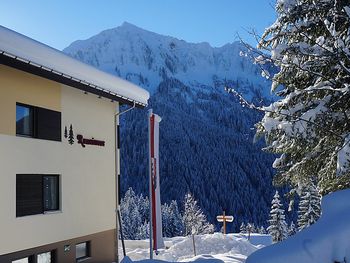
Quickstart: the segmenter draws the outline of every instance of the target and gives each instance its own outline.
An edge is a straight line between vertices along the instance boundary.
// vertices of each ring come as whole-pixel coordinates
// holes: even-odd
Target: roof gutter
[[[114,101],[118,101],[122,103],[122,104],[135,105],[135,107],[143,108],[147,106],[147,105],[143,103],[126,97],[102,88],[98,86],[80,79],[78,79],[69,75],[44,66],[22,58],[11,54],[7,52],[0,50],[0,63],[32,74],[52,80],[72,87],[110,99]]]

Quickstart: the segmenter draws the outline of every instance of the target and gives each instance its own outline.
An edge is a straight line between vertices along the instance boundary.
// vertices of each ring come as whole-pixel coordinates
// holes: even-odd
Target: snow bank
[[[350,196],[350,188],[330,194],[324,197],[322,201],[322,214],[320,219],[315,224],[282,242],[276,244],[262,249],[254,253],[247,259],[246,263],[283,263],[287,262],[310,263],[335,262],[349,262],[350,258]]]
[[[200,235],[195,235],[195,240],[197,256],[194,256],[192,240],[192,237],[183,237],[165,238],[165,249],[160,249],[158,255],[154,255],[154,259],[160,262],[164,261],[169,262],[196,262],[204,260],[208,263],[209,262],[217,263],[220,262],[239,263],[244,262],[248,255],[249,255],[258,249],[267,245],[271,244],[271,237],[267,235],[251,234],[251,242],[247,241],[247,237],[236,234],[228,234],[225,236],[219,232],[214,234]],[[133,260],[144,263],[149,256],[149,240],[126,240],[126,245],[128,260]],[[256,245],[251,244],[252,241]],[[121,252],[121,247],[119,251]]]

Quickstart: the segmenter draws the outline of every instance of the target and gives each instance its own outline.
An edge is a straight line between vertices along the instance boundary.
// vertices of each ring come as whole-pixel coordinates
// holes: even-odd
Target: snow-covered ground
[[[272,243],[269,235],[252,234],[249,242],[246,237],[238,234],[227,234],[226,236],[220,233],[213,233],[215,234],[199,235],[195,235],[195,243],[197,256],[194,256],[192,237],[183,237],[165,238],[165,249],[160,249],[158,255],[154,255],[154,259],[163,261],[176,262],[200,261],[204,259],[213,262],[219,262],[238,263],[245,262],[247,256],[259,249]],[[132,261],[141,261],[149,259],[149,240],[126,240],[125,242],[127,255]],[[123,257],[122,252],[121,243],[119,249],[122,258]],[[128,263],[128,259],[124,259],[124,263]]]

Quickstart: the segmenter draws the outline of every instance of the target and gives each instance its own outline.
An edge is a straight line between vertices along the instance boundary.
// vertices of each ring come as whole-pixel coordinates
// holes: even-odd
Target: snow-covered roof
[[[91,91],[96,91],[99,95],[104,96],[125,102],[134,103],[141,107],[147,105],[149,97],[149,92],[142,88],[127,81],[107,73],[101,71],[91,66],[81,62],[67,55],[62,52],[2,26],[0,26],[0,55],[6,57],[36,68],[61,77],[70,81],[69,83],[77,83],[86,86]]]

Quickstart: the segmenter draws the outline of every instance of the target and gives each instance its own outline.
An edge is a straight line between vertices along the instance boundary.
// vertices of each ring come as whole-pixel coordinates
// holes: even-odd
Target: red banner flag
[[[150,110],[149,113],[149,165],[150,168],[149,171],[150,192],[151,226],[151,230],[150,235],[153,239],[153,250],[157,250],[164,247],[164,243],[162,233],[162,225],[161,210],[160,193],[159,170],[159,125],[161,118]]]

